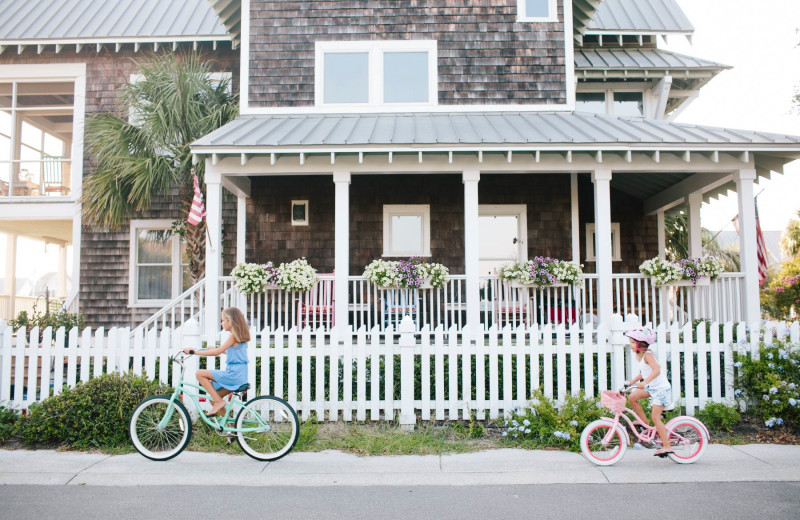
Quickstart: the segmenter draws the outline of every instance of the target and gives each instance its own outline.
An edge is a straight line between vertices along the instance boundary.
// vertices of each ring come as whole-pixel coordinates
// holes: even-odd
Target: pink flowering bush
[[[788,275],[782,276],[773,281],[764,292],[764,306],[767,311],[775,317],[788,317],[791,313],[793,307],[796,311],[800,309],[800,274],[796,274],[792,276]]]

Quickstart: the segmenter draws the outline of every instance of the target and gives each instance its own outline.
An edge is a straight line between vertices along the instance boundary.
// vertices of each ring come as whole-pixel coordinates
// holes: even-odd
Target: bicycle
[[[619,419],[624,418],[627,425],[642,445],[650,447],[661,448],[661,442],[655,427],[644,423],[626,404],[627,400],[623,394],[630,392],[634,387],[625,387],[618,392],[604,390],[601,395],[601,404],[616,414],[614,418],[603,417],[594,421],[585,427],[580,438],[581,453],[592,463],[602,466],[612,465],[622,459],[631,440],[625,425]],[[668,421],[665,425],[673,452],[667,456],[675,462],[683,464],[694,463],[702,457],[709,442],[709,434],[705,425],[696,418],[688,416],[679,416]],[[637,432],[636,425],[642,429]]]
[[[207,417],[200,405],[201,392],[206,392],[201,386],[184,381],[185,361],[189,356],[178,353],[169,359],[181,366],[180,377],[172,394],[149,397],[137,405],[130,420],[129,433],[135,449],[142,455],[152,460],[166,461],[180,454],[190,442],[192,425],[189,413],[181,400],[181,396],[188,396],[198,413],[199,417],[219,435],[227,437],[230,444],[234,437],[243,451],[252,458],[262,461],[273,461],[282,458],[292,450],[299,436],[299,422],[296,412],[286,401],[274,396],[260,396],[243,403],[243,395],[251,386],[246,383],[231,393],[224,409],[212,418]]]

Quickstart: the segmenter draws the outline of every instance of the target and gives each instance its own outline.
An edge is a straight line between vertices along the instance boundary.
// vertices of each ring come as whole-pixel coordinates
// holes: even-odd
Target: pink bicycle
[[[619,419],[624,418],[630,431],[635,435],[641,445],[648,447],[661,448],[661,442],[655,427],[643,423],[633,411],[626,406],[627,399],[624,394],[632,388],[624,388],[619,392],[603,391],[601,395],[601,404],[616,414],[614,418],[603,417],[587,425],[581,434],[580,445],[583,455],[592,463],[603,466],[611,465],[622,459],[631,441],[624,423]],[[702,457],[709,442],[709,434],[705,425],[696,418],[688,416],[679,416],[665,423],[673,453],[667,456],[674,461],[683,464],[694,463]]]

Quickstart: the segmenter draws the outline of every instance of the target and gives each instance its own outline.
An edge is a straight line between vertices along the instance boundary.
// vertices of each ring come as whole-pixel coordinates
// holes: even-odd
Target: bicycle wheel
[[[670,459],[678,463],[686,464],[694,462],[701,458],[705,451],[709,442],[709,438],[705,427],[699,420],[689,417],[679,417],[670,421],[666,426],[669,433],[671,447],[675,454],[668,455]]]
[[[173,458],[183,451],[190,441],[192,424],[186,408],[179,402],[170,403],[171,396],[154,396],[142,401],[134,411],[130,421],[129,432],[133,445],[138,452],[151,460],[162,461]],[[163,427],[158,427],[168,410],[171,415]]]
[[[248,401],[240,411],[236,420],[237,438],[243,451],[254,459],[265,461],[272,461],[277,460],[289,453],[296,443],[299,435],[299,421],[297,415],[290,405],[281,399],[273,396],[261,396]]]
[[[588,460],[596,465],[605,466],[613,464],[623,457],[627,448],[627,436],[620,425],[614,430],[608,443],[603,444],[603,440],[615,424],[610,421],[601,419],[593,422],[586,426],[583,431],[580,438],[580,443],[581,451]]]

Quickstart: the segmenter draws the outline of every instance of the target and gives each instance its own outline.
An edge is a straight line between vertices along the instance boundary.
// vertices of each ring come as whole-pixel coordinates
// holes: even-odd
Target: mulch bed
[[[711,438],[712,442],[721,443],[747,443],[780,444],[800,445],[800,432],[784,426],[777,426],[769,429],[762,421],[749,417],[744,416],[739,424],[734,428],[732,432],[720,431],[711,431]]]

